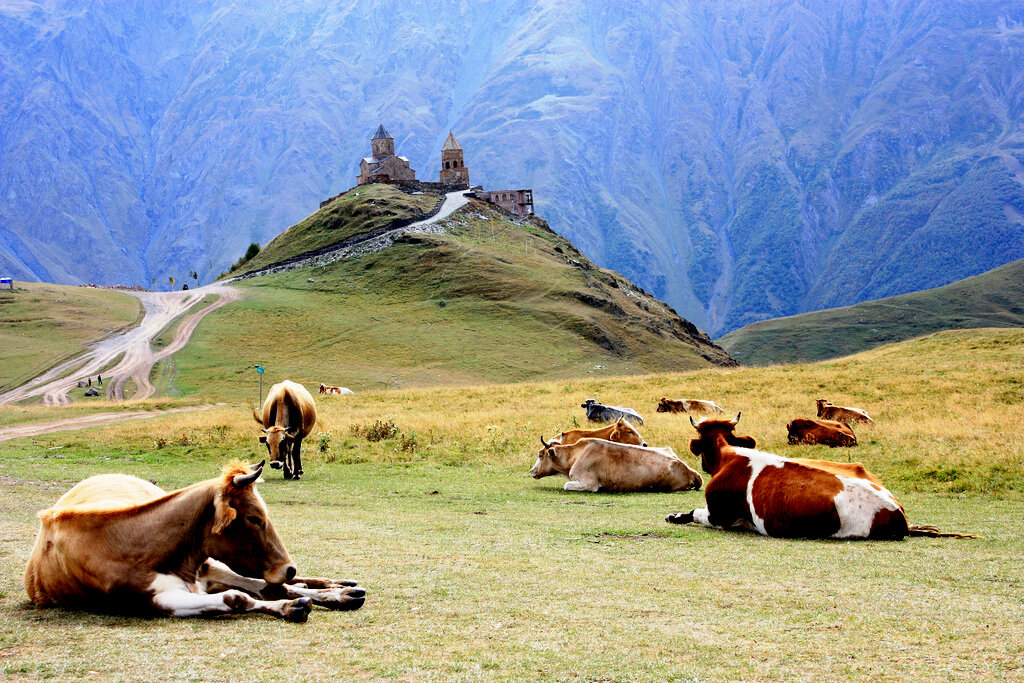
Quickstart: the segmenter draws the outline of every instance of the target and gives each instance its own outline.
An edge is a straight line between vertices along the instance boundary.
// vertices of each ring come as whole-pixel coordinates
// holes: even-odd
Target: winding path
[[[0,395],[0,405],[42,395],[44,405],[66,405],[70,402],[68,394],[79,382],[100,374],[106,375],[106,394],[108,398],[122,399],[125,385],[130,379],[138,387],[132,398],[149,398],[156,392],[149,379],[153,366],[185,345],[199,323],[207,314],[240,298],[240,291],[223,283],[215,283],[185,291],[163,292],[125,292],[139,298],[143,303],[145,314],[139,326],[96,343],[84,354],[51,369],[23,385]],[[164,329],[209,294],[218,297],[215,301],[188,316],[178,327],[170,344],[159,350],[152,349],[152,341]]]

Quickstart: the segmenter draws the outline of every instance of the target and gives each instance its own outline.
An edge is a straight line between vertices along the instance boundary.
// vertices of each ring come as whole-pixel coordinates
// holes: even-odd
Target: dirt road
[[[124,421],[146,419],[164,416],[175,413],[208,410],[218,406],[212,405],[201,405],[176,408],[158,411],[144,411],[140,410],[88,415],[52,421],[17,425],[0,429],[0,442],[16,438],[36,436],[59,431],[65,431],[112,424]]]
[[[0,395],[0,405],[42,395],[44,405],[68,405],[68,393],[77,387],[78,382],[103,374],[105,386],[99,388],[106,391],[107,398],[122,399],[126,382],[133,381],[137,388],[132,398],[149,398],[156,391],[148,379],[153,367],[157,362],[179,350],[185,345],[199,323],[207,314],[240,298],[240,291],[223,283],[214,283],[206,286],[184,291],[166,292],[125,292],[141,299],[145,309],[145,315],[139,326],[124,333],[109,337],[93,345],[85,354],[51,369],[20,387]],[[216,300],[199,310],[188,315],[178,327],[170,344],[156,352],[152,347],[152,342],[159,333],[205,297],[210,295],[217,296]]]

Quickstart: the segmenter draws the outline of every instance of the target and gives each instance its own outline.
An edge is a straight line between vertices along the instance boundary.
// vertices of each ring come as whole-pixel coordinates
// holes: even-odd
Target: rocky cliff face
[[[276,3],[231,3],[219,0],[153,3],[21,0],[0,6],[0,268],[18,277],[158,286],[213,278],[255,241],[263,243],[313,210],[319,201],[351,185],[373,129],[383,120],[421,178],[436,178],[441,144],[451,128],[464,146],[472,178],[488,187],[534,187],[538,212],[600,264],[625,274],[715,335],[757,320],[941,285],[1024,256],[1024,6],[1014,0],[966,4],[928,0],[706,1],[651,3],[439,0],[430,3],[309,1],[283,9]]]

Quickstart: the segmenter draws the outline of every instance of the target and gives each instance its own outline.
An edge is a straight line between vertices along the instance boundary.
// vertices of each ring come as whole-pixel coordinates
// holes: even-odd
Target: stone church
[[[373,182],[387,182],[416,181],[415,172],[411,169],[409,160],[405,157],[395,155],[394,140],[381,123],[371,139],[371,157],[363,158],[360,163],[360,172],[357,178],[357,184],[361,185]]]
[[[440,172],[440,184],[455,188],[469,188],[469,174],[464,162],[464,155],[463,150],[451,131],[442,148],[441,153],[442,166]]]

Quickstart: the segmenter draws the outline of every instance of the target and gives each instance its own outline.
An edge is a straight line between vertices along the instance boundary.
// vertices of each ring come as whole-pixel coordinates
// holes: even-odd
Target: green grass
[[[80,353],[86,344],[99,340],[115,330],[137,324],[143,313],[141,302],[136,298],[115,290],[36,283],[19,283],[15,291],[0,290],[0,391],[15,387],[51,367]]]
[[[744,364],[757,365],[810,362],[844,356],[885,344],[917,337],[941,330],[992,327],[1024,327],[1024,261],[1017,261],[982,274],[939,288],[867,302],[848,307],[832,309],[755,323],[721,337],[717,342]]]
[[[135,619],[31,607],[20,579],[39,523],[33,516],[79,479],[101,472],[125,471],[173,488],[212,476],[227,457],[263,458],[245,405],[6,442],[0,462],[0,619],[0,671],[9,676],[69,678],[202,679],[611,680],[837,678],[881,679],[1020,678],[1024,649],[1020,637],[1024,494],[1024,330],[979,330],[941,333],[832,362],[808,365],[471,387],[413,388],[318,398],[319,424],[304,448],[306,477],[296,484],[271,471],[260,488],[279,532],[304,573],[357,578],[370,592],[365,608],[352,614],[316,610],[301,627],[258,616],[209,620]],[[652,412],[660,395],[712,397],[729,411],[742,410],[741,431],[757,436],[761,447],[785,455],[862,460],[895,492],[913,522],[982,535],[976,540],[912,539],[896,543],[789,541],[665,524],[665,514],[702,505],[703,493],[610,495],[564,493],[561,478],[529,479],[539,439],[581,421],[580,398],[595,394],[643,412],[645,438],[694,462],[686,447],[693,431],[685,417]],[[878,424],[857,430],[862,445],[852,451],[786,445],[785,420],[810,413],[818,394],[868,409]],[[370,443],[364,429],[377,420],[393,421],[397,434]]]
[[[205,317],[189,345],[174,357],[176,372],[172,387],[186,394],[196,392],[228,399],[256,397],[254,364],[263,363],[271,383],[286,377],[314,387],[323,382],[359,390],[422,385],[468,384],[692,369],[730,360],[707,340],[692,335],[684,322],[661,303],[637,292],[621,276],[595,268],[566,241],[545,229],[542,222],[517,224],[504,213],[478,202],[449,220],[449,235],[412,236],[381,252],[339,261],[329,266],[243,280],[232,284],[248,290],[244,299]],[[569,264],[568,258],[585,265],[586,269]]]
[[[435,194],[408,194],[392,186],[384,184],[373,184],[354,188],[335,198],[328,204],[275,238],[262,248],[260,252],[231,275],[237,275],[271,265],[286,259],[333,245],[348,237],[388,225],[398,220],[420,218],[433,209],[443,199]]]

